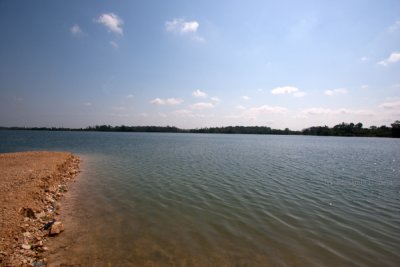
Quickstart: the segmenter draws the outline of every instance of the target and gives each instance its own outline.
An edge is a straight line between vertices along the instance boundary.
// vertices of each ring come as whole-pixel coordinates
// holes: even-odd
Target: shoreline
[[[34,151],[30,152],[4,153],[0,154],[0,266],[47,266],[47,260],[45,254],[49,249],[46,245],[50,237],[58,236],[65,229],[63,224],[59,219],[60,200],[68,190],[68,185],[79,173],[80,158],[71,153],[65,152]]]

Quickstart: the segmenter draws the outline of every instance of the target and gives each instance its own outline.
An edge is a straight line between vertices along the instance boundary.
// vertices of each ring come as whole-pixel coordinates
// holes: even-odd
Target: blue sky
[[[301,129],[313,125],[334,125],[341,122],[362,122],[364,126],[387,125],[400,118],[400,1],[221,1],[0,1],[0,126],[46,126],[83,127],[96,124],[127,125],[172,125],[184,128],[236,125],[265,125],[275,128]]]

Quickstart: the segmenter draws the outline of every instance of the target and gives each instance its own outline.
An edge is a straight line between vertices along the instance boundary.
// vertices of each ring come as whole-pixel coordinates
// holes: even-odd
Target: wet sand
[[[46,246],[49,238],[57,237],[65,228],[59,219],[60,199],[68,189],[68,184],[79,172],[79,158],[70,153],[62,152],[54,152],[38,151],[36,152],[25,152],[0,154],[0,266],[47,266],[47,260],[44,255],[50,249]]]

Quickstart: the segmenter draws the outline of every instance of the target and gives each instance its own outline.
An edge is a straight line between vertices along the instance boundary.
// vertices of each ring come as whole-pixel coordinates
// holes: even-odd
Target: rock
[[[24,232],[23,235],[25,237],[30,238],[32,236],[30,232]]]
[[[53,225],[55,221],[50,221],[46,223],[43,227],[44,230],[46,230],[50,229],[52,225]]]
[[[64,232],[64,227],[62,223],[63,222],[57,221],[53,223],[50,229],[50,235],[55,235],[61,233],[63,230]]]
[[[45,212],[43,211],[39,213],[36,213],[36,218],[40,219],[46,216]]]
[[[27,244],[22,244],[21,247],[26,250],[30,250],[31,248],[31,246]]]
[[[46,262],[42,261],[34,261],[32,265],[35,267],[37,267],[46,266]]]

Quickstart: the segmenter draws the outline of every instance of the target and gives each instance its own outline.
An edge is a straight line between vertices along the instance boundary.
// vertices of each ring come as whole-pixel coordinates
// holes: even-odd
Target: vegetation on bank
[[[238,126],[216,127],[212,127],[193,129],[182,129],[172,126],[127,126],[123,125],[119,126],[101,125],[91,126],[84,128],[33,127],[0,127],[0,130],[33,130],[56,131],[88,131],[111,132],[158,132],[181,133],[203,133],[226,134],[263,134],[286,135],[304,135],[327,136],[348,136],[371,137],[400,137],[400,121],[396,120],[390,127],[384,125],[379,127],[375,126],[364,128],[362,123],[343,123],[333,126],[335,127],[321,126],[315,126],[304,129],[300,131],[294,131],[287,128],[283,130],[275,129],[265,126]]]

